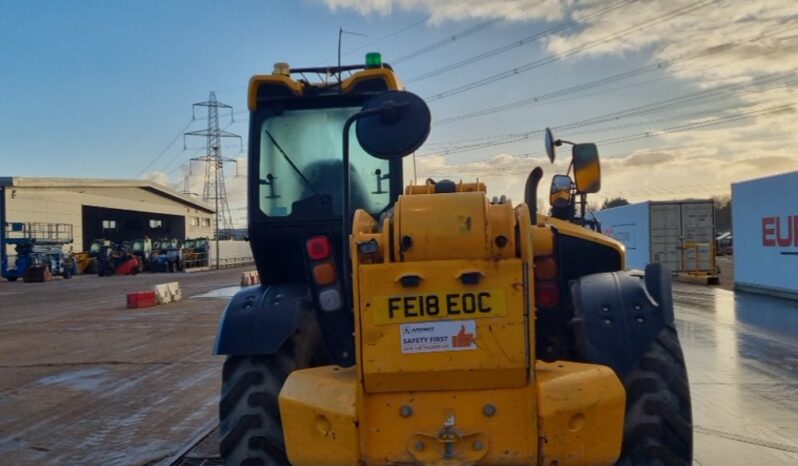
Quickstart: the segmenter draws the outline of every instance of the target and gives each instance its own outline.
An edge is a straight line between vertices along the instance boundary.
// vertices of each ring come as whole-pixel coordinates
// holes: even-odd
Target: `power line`
[[[138,172],[137,177],[142,175],[144,173],[162,157],[177,141],[183,134],[188,127],[193,123],[194,119],[193,118],[188,120],[188,121],[184,126],[172,140],[150,161],[142,170]]]
[[[206,151],[206,148],[186,148],[176,154],[167,164],[162,167],[160,171],[164,172],[187,151],[193,151],[193,154],[188,155],[195,155],[200,152]],[[228,123],[223,129],[225,130],[228,129],[231,125],[236,123],[240,120],[236,120]],[[180,164],[178,166],[171,170],[168,174],[169,177],[180,168]],[[230,148],[234,146],[229,145],[225,145],[221,148]],[[236,111],[231,113],[234,115],[241,113],[241,111]]]
[[[391,33],[385,35],[375,40],[361,46],[353,48],[343,53],[342,56],[346,56],[358,51],[363,50],[374,45],[394,37],[414,28],[427,23],[434,17],[430,15],[422,19],[401,28]],[[325,63],[338,58],[334,57],[325,61]]]
[[[588,20],[597,18],[609,13],[623,6],[636,2],[638,0],[623,0],[603,9],[598,10],[578,19],[567,21],[556,26],[525,37],[521,39],[465,59],[455,63],[412,77],[407,80],[408,83],[416,82],[445,73],[482,60],[487,59],[508,51],[531,43],[550,35],[570,28],[580,24]]]
[[[587,94],[581,94],[581,92],[642,75],[651,72],[671,69],[673,74],[685,71],[697,73],[728,65],[728,63],[720,63],[698,68],[688,68],[680,66],[681,62],[702,58],[743,46],[749,46],[758,41],[779,33],[782,28],[776,27],[762,34],[758,33],[752,36],[715,46],[693,53],[626,71],[615,75],[543,94],[466,113],[456,115],[435,121],[433,126],[439,126],[496,113],[520,109],[535,105],[564,102],[578,98],[582,98],[648,84],[660,81],[668,77],[664,76],[640,82]],[[735,62],[736,63],[766,56],[779,52],[778,48],[763,53],[750,55]],[[793,25],[785,23],[785,28]]]
[[[720,0],[709,0],[679,8],[656,18],[589,42],[560,53],[549,55],[545,57],[505,71],[435,94],[425,98],[429,102],[436,101],[517,75],[577,54],[589,49],[620,38],[648,27],[688,14],[705,7]]]
[[[723,85],[666,99],[659,101],[575,122],[554,126],[553,130],[564,131],[589,126],[631,117],[676,110],[688,107],[705,104],[727,99],[736,96],[739,91],[749,87],[756,86],[793,85],[795,78],[795,72],[798,68],[781,73],[775,73],[757,78],[749,82]],[[488,137],[475,143],[456,145],[443,151],[436,152],[436,155],[446,155],[521,141],[534,136],[542,136],[543,130],[533,130],[525,132],[509,133]],[[787,81],[780,83],[785,77]],[[766,87],[761,90],[769,89]]]
[[[730,49],[728,43],[723,45],[709,48],[695,54],[684,55],[678,58],[662,61],[630,70],[603,78],[531,97],[466,113],[455,115],[435,121],[435,125],[439,126],[474,118],[496,113],[519,109],[545,102],[558,97],[566,96],[621,81],[655,71],[671,68],[674,63],[684,60],[690,60]],[[721,65],[713,65],[703,69],[708,69]]]
[[[630,135],[596,141],[595,144],[603,146],[643,139],[661,135],[686,131],[721,125],[746,119],[794,110],[798,101],[794,101],[788,103],[771,107],[752,110],[748,112],[737,113],[708,120],[696,122]],[[480,174],[484,175],[513,173],[515,170],[491,167],[483,169],[475,169]],[[522,156],[529,157],[543,154],[519,154]],[[440,170],[450,172],[448,167]],[[479,162],[484,162],[488,160],[480,160]]]
[[[655,71],[671,69],[677,72],[685,69],[677,67],[680,63],[721,53],[740,46],[749,46],[764,39],[772,37],[786,29],[790,32],[794,27],[794,22],[788,22],[761,33],[701,50],[620,73],[604,78],[558,90],[544,94],[486,108],[441,119],[435,121],[433,126],[439,126],[501,112],[519,109],[534,105],[567,101],[573,98],[567,98],[555,99],[558,97],[571,95],[631,78]],[[661,77],[644,82],[598,92],[585,95],[589,96],[651,83],[665,79]],[[738,61],[745,61],[777,53],[780,49],[773,49],[766,52],[754,55],[749,55]],[[692,71],[699,72],[726,65],[726,62],[697,69]]]
[[[624,137],[611,138],[595,142],[597,144],[614,144],[653,137],[659,135],[686,131],[724,124],[750,118],[794,110],[797,100],[789,103],[772,107],[720,117],[705,121],[686,124],[638,134]]]
[[[537,4],[543,3],[546,0],[531,0],[522,4],[510,13],[492,18],[492,19],[482,22],[446,38],[425,46],[419,48],[405,54],[390,62],[395,65],[410,60],[445,46],[462,38],[481,31],[490,27],[499,22],[509,19],[512,14],[519,11],[523,11]]]

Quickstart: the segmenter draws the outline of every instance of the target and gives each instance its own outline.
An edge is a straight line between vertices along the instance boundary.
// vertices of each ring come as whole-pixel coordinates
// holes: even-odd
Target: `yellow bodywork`
[[[541,215],[532,224],[526,205],[488,202],[481,184],[458,184],[455,192],[435,194],[430,186],[410,186],[381,224],[362,210],[355,213],[351,243],[358,366],[346,369],[330,366],[294,371],[281,390],[279,401],[289,461],[295,465],[377,465],[400,464],[447,465],[612,465],[620,453],[625,405],[625,390],[612,370],[604,366],[562,361],[550,363],[535,360],[534,257],[554,253],[553,223]],[[570,224],[555,227],[574,235],[598,241],[587,229],[570,230]]]
[[[254,111],[258,109],[258,92],[260,87],[264,85],[269,85],[278,86],[286,89],[295,96],[302,96],[305,92],[307,86],[313,86],[305,82],[301,82],[293,79],[290,76],[281,74],[272,74],[268,75],[256,75],[251,77],[248,87],[248,107],[250,111]],[[341,82],[341,91],[346,94],[352,91],[356,85],[372,80],[378,80],[383,81],[388,90],[399,90],[404,88],[404,85],[396,74],[391,70],[387,68],[374,68],[357,72]]]
[[[78,252],[73,254],[75,260],[80,274],[88,273],[91,267],[94,260],[91,256],[89,252]]]

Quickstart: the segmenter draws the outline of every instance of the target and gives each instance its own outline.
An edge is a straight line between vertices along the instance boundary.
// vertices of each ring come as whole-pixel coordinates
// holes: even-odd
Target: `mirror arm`
[[[584,220],[586,215],[586,201],[587,195],[583,193],[580,193],[581,213],[580,217]]]
[[[375,112],[360,112],[351,116],[346,120],[343,131],[343,151],[342,155],[343,169],[343,179],[342,220],[342,229],[343,237],[341,254],[342,258],[342,277],[344,289],[347,293],[349,289],[348,262],[349,230],[351,223],[348,218],[348,213],[350,209],[351,201],[349,157],[349,137],[352,124],[361,117],[366,116],[365,113],[373,114]]]
[[[576,143],[569,141],[561,139],[558,139],[554,141],[554,145],[558,147],[562,145],[563,143],[568,144],[573,146],[577,144]]]
[[[341,264],[344,289],[349,291],[349,284],[350,280],[349,273],[349,237],[351,222],[349,215],[351,208],[350,170],[349,161],[350,156],[349,152],[349,137],[352,124],[359,119],[371,116],[383,115],[389,112],[402,110],[409,107],[409,104],[405,103],[396,104],[392,103],[376,109],[362,111],[354,114],[347,119],[344,125],[343,132],[343,152],[342,156],[343,168],[342,225],[343,240],[342,241],[342,264]]]

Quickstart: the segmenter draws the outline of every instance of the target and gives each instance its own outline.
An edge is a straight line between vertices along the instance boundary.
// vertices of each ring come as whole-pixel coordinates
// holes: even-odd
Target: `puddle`
[[[59,374],[48,376],[38,380],[38,383],[45,385],[63,385],[75,390],[94,391],[98,389],[107,379],[105,375],[107,371],[101,368],[90,368],[81,370],[66,372]]]

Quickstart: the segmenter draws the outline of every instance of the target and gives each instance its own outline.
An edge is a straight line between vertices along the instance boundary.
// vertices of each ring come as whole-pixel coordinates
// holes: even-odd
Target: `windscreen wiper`
[[[312,185],[308,179],[302,172],[294,163],[268,130],[263,130],[273,144],[284,157],[285,159],[296,173],[297,173],[306,184],[314,193],[317,196],[321,196],[321,193]]]

